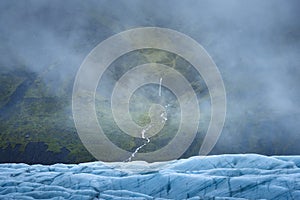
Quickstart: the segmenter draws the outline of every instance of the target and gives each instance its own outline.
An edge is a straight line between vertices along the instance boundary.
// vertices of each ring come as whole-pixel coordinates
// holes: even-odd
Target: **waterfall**
[[[135,156],[139,151],[141,149],[149,143],[150,143],[150,139],[149,137],[145,137],[145,133],[150,130],[150,129],[152,126],[151,122],[148,126],[141,131],[141,138],[145,140],[145,142],[141,145],[135,149],[135,150],[128,159],[127,159],[123,162],[129,162],[133,160],[131,159],[135,157]],[[166,112],[162,112],[160,115],[160,116],[162,119],[161,123],[165,123],[167,120],[167,114]],[[161,98],[161,88],[162,82],[162,78],[161,76],[159,83],[159,89],[158,94]],[[170,106],[170,104],[168,104],[164,107],[166,108]]]
[[[161,76],[159,83],[159,96],[161,96],[161,88],[162,82],[162,78]]]

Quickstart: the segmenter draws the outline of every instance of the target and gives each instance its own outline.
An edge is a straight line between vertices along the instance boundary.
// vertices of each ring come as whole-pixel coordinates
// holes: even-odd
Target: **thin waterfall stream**
[[[141,138],[145,140],[145,142],[141,145],[135,149],[135,150],[128,159],[127,159],[123,162],[129,162],[133,160],[131,159],[135,157],[135,156],[139,151],[140,150],[145,146],[151,141],[149,137],[145,137],[145,133],[151,129],[154,126],[150,123],[147,127],[142,130],[141,134]],[[165,123],[167,120],[167,114],[166,112],[162,112],[160,115],[160,119],[161,117],[162,119],[161,123]],[[158,94],[161,98],[161,91],[162,81],[162,77],[161,77],[159,83],[159,87]],[[166,108],[170,105],[169,104],[164,107]]]
[[[161,88],[162,82],[162,78],[161,76],[159,83],[159,96],[161,96]]]

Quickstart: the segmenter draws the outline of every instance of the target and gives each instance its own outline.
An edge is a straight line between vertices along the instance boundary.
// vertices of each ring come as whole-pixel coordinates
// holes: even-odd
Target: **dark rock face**
[[[21,145],[17,145],[13,148],[9,145],[8,147],[4,149],[0,149],[0,162],[3,163],[18,163],[39,164],[44,164],[65,163],[71,163],[75,160],[68,158],[69,151],[65,147],[61,148],[61,151],[57,153],[50,151],[48,151],[48,147],[45,143],[41,142],[31,142],[26,145],[24,151],[21,151],[20,148]]]

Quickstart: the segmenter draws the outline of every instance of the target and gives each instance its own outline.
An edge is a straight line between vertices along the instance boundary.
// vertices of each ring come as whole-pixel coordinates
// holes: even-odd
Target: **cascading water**
[[[129,162],[133,160],[131,159],[135,157],[135,156],[139,151],[141,149],[149,143],[150,143],[150,139],[149,137],[145,137],[145,133],[151,129],[154,126],[150,123],[147,127],[142,130],[141,135],[142,139],[146,140],[144,141],[146,142],[135,149],[135,150],[128,159],[127,159],[123,162]],[[162,112],[160,115],[161,120],[162,119],[161,123],[165,123],[167,120],[167,114],[166,112]],[[162,82],[162,78],[161,76],[159,83],[159,89],[158,94],[161,98],[161,90]],[[170,104],[168,104],[164,107],[166,108],[170,106]]]
[[[161,96],[161,89],[162,81],[162,77],[160,78],[159,87],[159,96]]]

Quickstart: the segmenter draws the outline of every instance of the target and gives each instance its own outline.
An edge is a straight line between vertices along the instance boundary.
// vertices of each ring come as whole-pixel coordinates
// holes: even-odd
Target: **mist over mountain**
[[[300,91],[300,25],[299,0],[276,0],[258,1],[234,0],[224,1],[220,0],[204,1],[189,0],[185,1],[140,1],[136,0],[122,1],[84,1],[32,0],[26,1],[0,1],[0,162],[22,162],[35,163],[78,162],[95,160],[85,149],[78,137],[73,121],[71,107],[72,88],[76,73],[87,54],[99,43],[114,34],[136,27],[154,26],[173,29],[189,36],[202,45],[210,55],[218,67],[223,79],[227,94],[227,117],[221,137],[211,154],[235,153],[256,153],[271,155],[299,154]],[[146,61],[149,57],[160,62],[160,58],[166,59],[164,54],[160,57],[150,51],[141,53]],[[139,142],[129,138],[130,142],[119,144],[132,151]],[[196,155],[192,150],[183,156]]]

